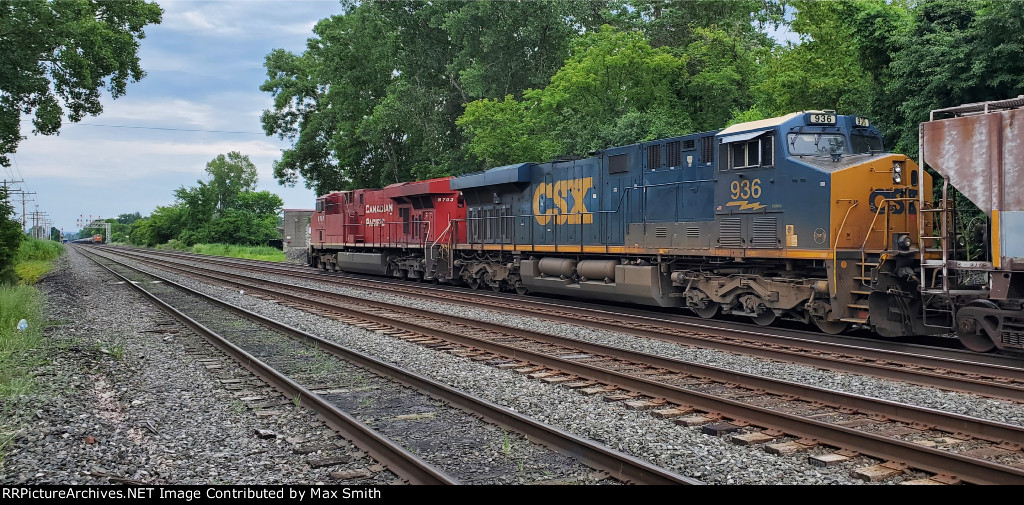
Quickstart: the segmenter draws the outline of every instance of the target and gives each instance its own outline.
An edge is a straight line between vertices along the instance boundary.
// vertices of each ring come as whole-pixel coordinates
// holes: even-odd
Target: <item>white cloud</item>
[[[83,123],[90,123],[123,124],[139,120],[149,126],[176,127],[190,126],[196,128],[208,129],[218,116],[213,105],[180,99],[158,100],[136,100],[115,100],[105,105],[103,114],[97,118],[83,121]]]

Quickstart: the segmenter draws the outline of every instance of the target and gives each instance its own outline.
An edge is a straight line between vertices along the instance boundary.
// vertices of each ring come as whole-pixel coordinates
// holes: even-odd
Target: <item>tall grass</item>
[[[20,245],[14,269],[23,284],[33,284],[52,269],[52,262],[64,252],[63,244],[54,241],[25,238]]]
[[[36,348],[41,342],[43,329],[46,323],[43,311],[43,298],[35,287],[24,285],[0,286],[0,396],[7,396],[21,393],[28,383],[27,370],[30,364],[27,351]],[[16,329],[21,318],[27,321],[27,327],[24,331]]]
[[[286,259],[284,252],[278,249],[267,246],[245,246],[222,244],[196,244],[191,247],[192,252],[200,254],[250,259],[268,261],[284,262]]]
[[[4,450],[14,437],[13,427],[9,425],[11,402],[6,401],[7,398],[28,394],[33,389],[33,379],[29,372],[41,363],[42,355],[36,350],[42,343],[42,331],[45,324],[42,295],[33,286],[23,285],[6,286],[0,284],[0,466],[3,462]],[[16,329],[21,318],[27,320],[27,327],[23,330]]]

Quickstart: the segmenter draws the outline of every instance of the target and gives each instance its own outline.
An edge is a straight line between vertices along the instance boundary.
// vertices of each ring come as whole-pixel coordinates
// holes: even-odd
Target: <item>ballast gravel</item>
[[[301,483],[336,482],[329,474],[337,468],[310,468],[310,456],[296,452],[296,446],[336,439],[308,412],[287,404],[272,407],[283,414],[274,418],[257,417],[254,408],[234,403],[238,397],[218,384],[207,385],[198,379],[212,371],[197,360],[217,356],[212,350],[200,357],[185,350],[183,337],[151,332],[166,316],[79,254],[71,252],[61,259],[59,268],[40,284],[49,296],[50,319],[64,321],[47,336],[55,347],[52,364],[40,369],[39,391],[8,406],[15,414],[2,428],[16,432],[0,469],[0,483],[103,483],[129,480],[152,483]],[[866,484],[851,471],[880,462],[861,456],[826,468],[809,464],[808,456],[833,452],[825,446],[791,456],[772,455],[757,446],[738,446],[727,437],[704,435],[699,427],[686,427],[579,392],[311,314],[129,261],[132,265],[364,353],[446,383],[556,426],[709,484]],[[1016,424],[1024,423],[1024,408],[1016,404],[867,377],[760,360],[719,351],[691,348],[615,333],[348,287],[336,282],[311,282],[288,278],[292,284],[314,286],[324,290],[618,346],[736,370]],[[346,469],[355,472],[374,465],[350,446],[335,449],[353,455]],[[395,480],[386,470],[357,483],[381,484]],[[880,482],[888,485],[927,476],[919,473],[909,473]],[[267,440],[254,435],[256,429],[275,429],[278,437]]]

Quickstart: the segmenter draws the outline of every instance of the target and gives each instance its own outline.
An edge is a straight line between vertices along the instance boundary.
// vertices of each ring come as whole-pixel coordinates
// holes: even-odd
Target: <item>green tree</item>
[[[796,0],[790,4],[797,9],[791,28],[802,37],[800,44],[776,48],[772,55],[761,68],[762,79],[754,87],[759,109],[771,115],[778,115],[800,110],[835,109],[843,113],[875,116],[881,102],[876,102],[886,78],[894,41],[911,28],[910,10],[901,2],[889,2],[885,0],[833,1]]]
[[[207,163],[205,171],[210,177],[209,186],[216,211],[222,211],[234,207],[240,194],[255,190],[258,177],[257,169],[247,156],[235,151],[231,151],[226,156],[222,154]]]
[[[898,50],[893,57],[890,66],[891,77],[884,87],[889,103],[894,105],[885,117],[895,131],[898,150],[917,157],[918,123],[928,120],[930,110],[976,102],[1012,98],[1024,93],[1024,8],[1023,2],[935,0],[918,4],[914,12],[914,28],[901,35],[896,44]]]
[[[14,209],[8,199],[9,196],[7,186],[0,186],[0,283],[16,283],[17,277],[13,270],[21,242],[24,237],[20,223],[12,219],[14,215]]]
[[[680,99],[686,84],[685,70],[687,58],[674,56],[667,48],[653,48],[641,32],[624,31],[605,24],[599,31],[590,33],[574,41],[570,57],[545,88],[526,92],[522,104],[509,96],[502,102],[482,100],[468,104],[459,124],[469,136],[468,150],[486,162],[546,161],[525,156],[549,156],[553,154],[586,155],[590,150],[688,132],[692,127],[689,110]],[[502,150],[502,143],[508,143],[509,147]]]
[[[274,49],[266,58],[267,80],[260,89],[274,95],[274,109],[264,111],[262,119],[265,132],[294,142],[274,166],[275,177],[284,184],[294,184],[301,178],[318,193],[354,187],[379,187],[400,181],[461,173],[481,168],[467,150],[466,140],[456,122],[467,102],[478,99],[495,99],[510,95],[518,99],[527,88],[544,85],[564,61],[572,38],[595,25],[606,2],[551,1],[547,2],[494,2],[350,1],[342,2],[344,14],[319,21],[302,55]]]
[[[92,0],[27,1],[0,0],[0,80],[0,165],[9,166],[7,154],[15,152],[22,138],[20,121],[23,114],[31,114],[35,133],[49,135],[58,134],[65,114],[71,122],[78,122],[87,115],[98,115],[103,110],[100,103],[101,89],[105,89],[114,98],[122,97],[129,82],[136,82],[145,76],[138,57],[139,41],[145,37],[144,26],[161,22],[162,10],[156,3],[139,0],[104,1]]]

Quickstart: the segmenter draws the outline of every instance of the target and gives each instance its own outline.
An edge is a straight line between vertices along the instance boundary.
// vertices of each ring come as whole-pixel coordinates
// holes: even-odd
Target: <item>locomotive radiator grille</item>
[[[723,218],[720,224],[720,237],[719,241],[722,247],[727,247],[739,248],[743,247],[742,230],[742,222],[740,218]]]
[[[776,217],[757,217],[753,219],[753,227],[752,246],[759,248],[771,248],[778,247],[779,243],[777,229]]]

